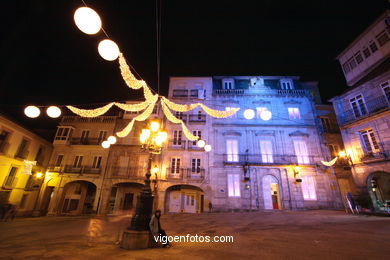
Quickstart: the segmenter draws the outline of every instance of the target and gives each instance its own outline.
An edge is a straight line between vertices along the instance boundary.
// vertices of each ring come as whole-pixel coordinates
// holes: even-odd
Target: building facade
[[[343,93],[331,99],[340,125],[346,153],[346,160],[352,170],[354,180],[358,188],[357,195],[361,201],[368,197],[368,202],[362,204],[367,208],[371,207],[378,211],[386,211],[390,205],[390,108],[390,46],[389,23],[390,12],[386,11],[351,43],[337,58],[343,70],[349,88]]]
[[[39,215],[39,201],[40,189],[44,179],[52,150],[52,144],[24,127],[16,123],[5,116],[0,115],[0,181],[1,185],[0,190],[0,203],[9,203],[17,206],[17,215],[24,216]]]

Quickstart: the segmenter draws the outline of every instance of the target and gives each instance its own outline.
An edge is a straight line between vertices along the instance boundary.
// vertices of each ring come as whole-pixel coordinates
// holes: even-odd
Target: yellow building
[[[17,206],[18,210],[17,215],[27,216],[28,215],[39,215],[38,198],[45,174],[52,150],[52,144],[48,142],[39,136],[20,125],[0,114],[0,203],[9,203]]]

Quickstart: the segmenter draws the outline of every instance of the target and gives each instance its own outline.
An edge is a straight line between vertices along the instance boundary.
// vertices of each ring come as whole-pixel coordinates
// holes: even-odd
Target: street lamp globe
[[[110,145],[109,141],[103,141],[101,145],[102,145],[102,147],[106,149],[110,147],[111,143]]]
[[[95,34],[99,32],[102,26],[102,23],[100,18],[96,11],[90,8],[86,7],[80,7],[75,11],[74,16],[74,20],[77,27],[83,32],[91,35]]]
[[[244,112],[244,117],[248,120],[249,120],[253,119],[255,115],[255,111],[252,109],[246,109]]]
[[[151,123],[150,128],[153,132],[157,132],[160,126],[160,124],[158,122],[154,121],[152,122]]]
[[[56,106],[51,106],[47,108],[46,112],[49,117],[54,118],[59,118],[57,117],[61,116],[61,112],[60,108],[59,108]]]
[[[197,145],[200,149],[201,148],[205,147],[206,144],[204,140],[198,140]]]
[[[271,119],[272,118],[272,114],[271,111],[267,110],[265,110],[261,112],[260,116],[262,120],[267,121]]]
[[[106,60],[108,61],[112,61],[118,58],[120,52],[118,46],[114,41],[106,39],[100,42],[98,46],[98,51],[101,57]]]
[[[204,146],[204,148],[206,152],[210,152],[212,149],[211,145],[208,144]]]
[[[109,136],[107,140],[110,144],[115,144],[117,142],[117,138],[114,136]]]
[[[40,109],[38,107],[34,106],[27,106],[24,110],[25,115],[30,118],[35,118],[39,116],[40,114]]]

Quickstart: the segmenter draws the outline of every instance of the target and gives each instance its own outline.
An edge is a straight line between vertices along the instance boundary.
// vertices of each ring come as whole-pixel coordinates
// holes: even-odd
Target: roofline
[[[373,22],[351,42],[343,51],[336,56],[336,58],[338,61],[340,57],[344,55],[347,51],[348,50],[360,40],[363,36],[365,34],[369,31],[381,20],[387,16],[390,16],[390,11],[388,8],[387,10],[380,14],[379,17],[376,18],[374,22]]]

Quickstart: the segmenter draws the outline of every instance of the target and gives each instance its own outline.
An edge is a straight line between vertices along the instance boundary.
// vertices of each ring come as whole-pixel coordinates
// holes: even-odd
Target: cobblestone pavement
[[[348,215],[340,211],[317,210],[319,211],[227,213],[181,214],[162,216],[162,224],[169,235],[234,235],[234,243],[173,243],[173,247],[167,249],[159,248],[131,251],[120,249],[117,244],[123,230],[129,222],[129,217],[54,217],[24,218],[16,219],[12,222],[0,222],[0,259],[148,259],[287,259],[390,259],[390,218],[367,216],[358,216]]]

